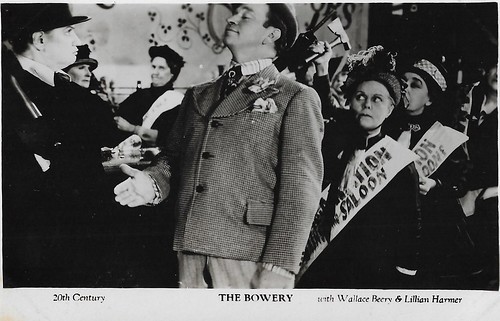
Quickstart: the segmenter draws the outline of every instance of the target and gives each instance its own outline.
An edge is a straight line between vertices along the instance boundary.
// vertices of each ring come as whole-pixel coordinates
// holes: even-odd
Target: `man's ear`
[[[277,28],[272,27],[268,27],[272,30],[271,31],[265,38],[263,42],[263,44],[267,44],[276,42],[281,36],[281,30]]]
[[[44,37],[45,35],[43,31],[37,31],[32,34],[32,41],[35,48],[40,51],[43,49],[44,45],[44,41],[45,41]]]

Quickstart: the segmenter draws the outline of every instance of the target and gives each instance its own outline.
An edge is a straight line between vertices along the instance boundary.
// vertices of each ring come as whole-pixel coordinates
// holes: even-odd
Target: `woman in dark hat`
[[[140,135],[144,143],[154,146],[161,146],[166,138],[177,116],[177,107],[183,99],[183,94],[177,91],[173,90],[173,84],[179,75],[181,70],[185,63],[182,57],[166,45],[155,47],[150,47],[149,54],[151,58],[151,77],[152,81],[151,88],[139,89],[120,104],[115,121],[120,130]]]
[[[98,60],[89,57],[91,52],[87,44],[78,47],[78,51],[75,62],[63,69],[71,78],[71,81],[84,88],[88,88],[92,94],[98,95],[101,99],[109,104],[112,111],[116,107],[112,98],[106,90],[96,78],[93,72],[98,66]]]
[[[421,255],[422,267],[418,273],[422,288],[461,288],[466,287],[465,278],[478,271],[476,259],[473,255],[473,244],[468,233],[464,214],[457,200],[465,194],[466,155],[462,147],[458,147],[430,177],[419,177],[419,182],[422,216],[422,250]],[[412,64],[403,68],[403,79],[406,83],[406,97],[407,103],[405,107],[402,125],[403,132],[398,140],[412,149],[437,120],[444,125],[453,127],[453,113],[457,114],[459,107],[448,98],[446,72],[442,65],[429,59],[418,59]]]
[[[67,73],[71,76],[71,80],[82,87],[89,88],[91,84],[91,80],[93,75],[92,71],[96,69],[98,65],[98,61],[90,57],[90,50],[88,45],[78,46],[78,51],[75,62],[63,69]]]
[[[316,242],[312,238],[329,240],[328,245],[306,270],[297,286],[304,288],[411,288],[418,267],[417,262],[420,212],[418,205],[418,179],[411,159],[399,165],[400,170],[384,185],[383,181],[370,178],[373,172],[384,173],[389,165],[378,166],[365,164],[370,155],[377,155],[376,151],[382,146],[392,146],[400,151],[397,142],[386,136],[382,126],[387,118],[399,104],[401,100],[401,83],[394,73],[395,65],[394,55],[378,46],[348,57],[349,75],[343,87],[344,94],[350,106],[350,136],[338,157],[327,160],[334,163],[327,179],[332,182],[324,211],[315,220],[308,245]],[[359,208],[360,200],[368,197],[369,190],[374,191],[375,182],[383,188],[378,193],[370,194],[374,197]],[[347,221],[347,225],[337,234],[331,226],[340,226]],[[306,248],[305,256],[313,252]],[[393,159],[403,157],[394,153]],[[392,155],[392,151],[387,147],[387,154]],[[344,127],[347,120],[341,123]]]

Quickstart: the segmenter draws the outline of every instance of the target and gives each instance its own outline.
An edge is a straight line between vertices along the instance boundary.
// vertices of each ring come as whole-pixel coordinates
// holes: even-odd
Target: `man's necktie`
[[[221,94],[221,99],[222,99],[228,96],[238,85],[242,77],[241,66],[235,66],[226,71],[223,76]]]

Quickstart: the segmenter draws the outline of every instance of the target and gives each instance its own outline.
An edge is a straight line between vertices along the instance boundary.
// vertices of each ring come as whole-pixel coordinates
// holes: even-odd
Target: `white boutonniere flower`
[[[268,89],[268,88],[276,83],[276,80],[270,80],[269,78],[265,78],[259,77],[251,84],[248,87],[249,90],[254,93],[259,93],[264,91]]]
[[[277,113],[278,109],[275,102],[272,98],[268,98],[264,99],[263,98],[259,98],[254,102],[252,112],[273,113]]]

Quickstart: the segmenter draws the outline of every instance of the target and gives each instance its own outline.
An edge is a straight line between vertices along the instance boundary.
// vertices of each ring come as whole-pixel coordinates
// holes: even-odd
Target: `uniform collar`
[[[354,138],[354,144],[356,149],[364,150],[368,150],[370,148],[383,138],[385,136],[380,132],[372,136],[367,137],[363,135],[360,134],[355,140]]]
[[[17,58],[22,68],[36,77],[47,84],[53,87],[55,86],[54,79],[54,72],[56,72],[49,67],[31,59],[21,55],[16,55]],[[59,69],[58,73],[62,73],[70,77],[68,74],[60,70]]]

